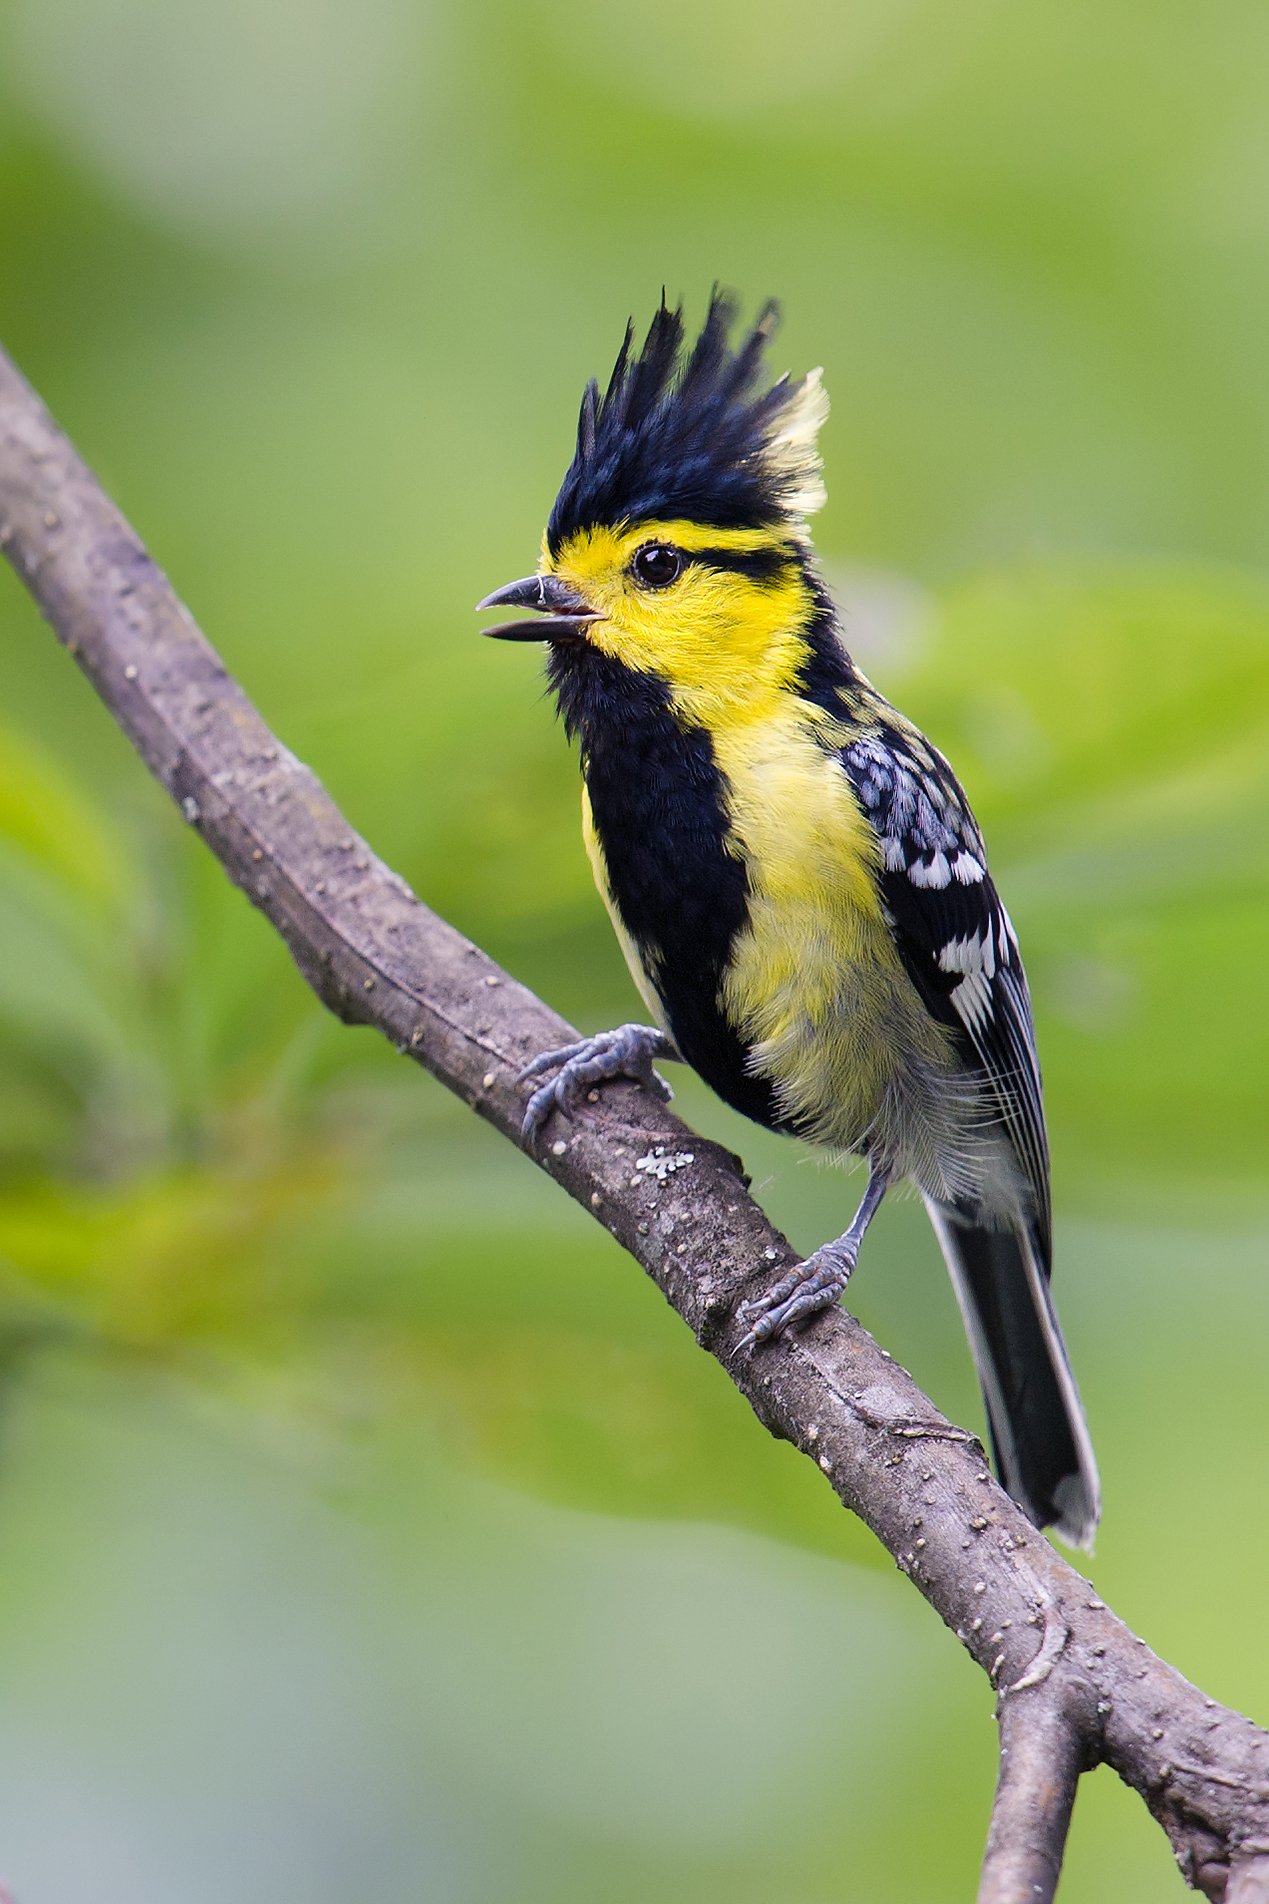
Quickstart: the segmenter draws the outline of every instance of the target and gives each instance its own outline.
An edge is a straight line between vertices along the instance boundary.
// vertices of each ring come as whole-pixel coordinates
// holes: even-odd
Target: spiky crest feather
[[[829,409],[817,369],[794,384],[787,374],[765,390],[758,390],[766,347],[779,321],[778,305],[769,301],[736,351],[727,343],[739,308],[732,294],[715,289],[700,337],[687,353],[681,307],[671,312],[663,299],[640,353],[634,356],[634,329],[631,321],[605,394],[592,379],[581,405],[576,453],[552,510],[547,533],[552,554],[580,530],[595,526],[682,519],[724,528],[775,528],[804,539],[807,517],[826,500],[815,436]]]

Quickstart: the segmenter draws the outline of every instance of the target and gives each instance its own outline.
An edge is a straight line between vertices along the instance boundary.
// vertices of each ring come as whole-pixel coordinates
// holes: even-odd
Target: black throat
[[[548,677],[567,731],[580,741],[582,768],[615,904],[662,1002],[681,1055],[726,1102],[766,1126],[781,1127],[770,1084],[745,1071],[745,1047],[726,1021],[720,999],[721,981],[733,941],[748,919],[748,879],[743,859],[730,847],[726,789],[707,729],[682,724],[673,712],[666,684],[655,675],[632,671],[583,640],[557,643],[548,652]]]

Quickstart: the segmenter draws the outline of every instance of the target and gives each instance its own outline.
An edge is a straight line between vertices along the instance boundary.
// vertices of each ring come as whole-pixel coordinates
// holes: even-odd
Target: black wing
[[[955,1032],[968,1067],[982,1076],[999,1107],[1001,1119],[1034,1196],[1036,1230],[1046,1272],[1051,1255],[1049,1165],[1040,1073],[1028,987],[1012,925],[989,875],[982,836],[949,763],[914,729],[882,718],[842,750],[841,759],[854,790],[881,843],[883,898],[904,966],[932,1015]]]

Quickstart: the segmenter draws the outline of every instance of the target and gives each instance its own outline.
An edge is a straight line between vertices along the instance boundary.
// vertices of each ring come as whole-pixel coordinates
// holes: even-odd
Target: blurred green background
[[[823,364],[833,401],[819,547],[864,664],[955,760],[977,805],[1032,973],[1054,1141],[1058,1296],[1104,1471],[1106,1513],[1093,1579],[1128,1620],[1207,1690],[1264,1719],[1269,1174],[1269,14],[1247,1],[1008,5],[1001,0],[536,0],[0,0],[0,336],[110,487],[264,713],[419,892],[588,1029],[637,1009],[578,843],[576,768],[538,688],[536,653],[479,642],[471,603],[532,565],[587,375],[608,370],[628,312],[646,321],[664,285],[698,318],[713,279],[786,303],[777,367]],[[663,1899],[685,1904],[948,1904],[972,1895],[995,1771],[990,1690],[806,1462],[771,1442],[630,1261],[523,1160],[388,1048],[321,1015],[270,932],[180,826],[6,570],[0,581],[0,1872],[20,1904],[524,1904]],[[959,1322],[919,1208],[891,1200],[851,1290],[855,1309],[957,1419],[981,1420]],[[1062,1897],[1097,1904],[1181,1895],[1162,1835],[1105,1770],[1081,1790]],[[842,1228],[857,1186],[731,1117],[685,1079],[684,1114],[742,1152],[771,1211],[805,1247]]]

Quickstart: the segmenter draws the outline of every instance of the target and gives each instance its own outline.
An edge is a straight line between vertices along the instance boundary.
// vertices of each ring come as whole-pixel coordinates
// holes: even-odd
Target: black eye
[[[669,545],[649,542],[635,553],[632,563],[632,572],[637,583],[644,588],[664,588],[673,582],[681,572],[683,561],[680,551]]]

